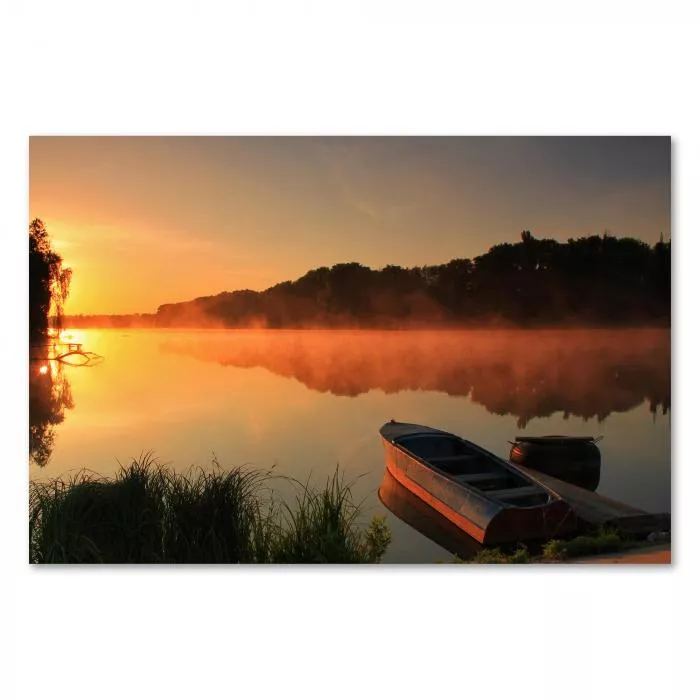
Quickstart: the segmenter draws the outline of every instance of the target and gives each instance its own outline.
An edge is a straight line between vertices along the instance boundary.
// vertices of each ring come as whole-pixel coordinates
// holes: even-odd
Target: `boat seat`
[[[546,493],[540,486],[526,486],[516,488],[496,490],[492,491],[484,491],[483,493],[489,497],[499,500],[526,497],[539,494]]]
[[[457,461],[470,461],[478,458],[478,455],[456,455],[452,456],[446,456],[444,457],[440,456],[426,457],[422,459],[429,462],[436,461],[446,461],[450,462]]]
[[[469,484],[478,484],[479,482],[488,481],[500,478],[503,474],[492,472],[482,472],[484,473],[464,474],[460,474],[455,477],[458,481]]]

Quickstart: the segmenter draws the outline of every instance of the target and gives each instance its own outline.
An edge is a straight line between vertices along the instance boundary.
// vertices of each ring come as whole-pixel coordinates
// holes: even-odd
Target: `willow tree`
[[[72,270],[64,267],[62,257],[54,251],[44,223],[39,219],[34,219],[29,225],[29,322],[30,342],[41,342],[47,338],[51,317],[55,317],[55,327],[60,328],[62,324],[63,308],[69,292]]]

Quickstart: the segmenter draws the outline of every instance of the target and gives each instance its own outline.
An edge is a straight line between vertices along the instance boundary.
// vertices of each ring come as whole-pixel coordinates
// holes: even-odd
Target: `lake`
[[[452,557],[427,528],[408,525],[417,509],[392,490],[387,509],[377,494],[384,479],[383,447],[377,430],[389,419],[431,425],[460,435],[507,459],[514,436],[556,434],[601,436],[602,467],[598,493],[653,512],[671,511],[671,446],[670,423],[671,361],[670,329],[599,330],[361,331],[290,331],[256,330],[196,331],[114,329],[74,331],[74,339],[105,359],[93,367],[70,367],[54,363],[30,363],[30,411],[36,449],[29,466],[30,479],[48,478],[86,468],[107,476],[147,451],[179,471],[210,464],[213,456],[224,466],[246,464],[321,485],[338,465],[347,482],[354,480],[355,501],[364,500],[364,515],[385,514],[394,539],[383,561],[405,563],[449,561]]]

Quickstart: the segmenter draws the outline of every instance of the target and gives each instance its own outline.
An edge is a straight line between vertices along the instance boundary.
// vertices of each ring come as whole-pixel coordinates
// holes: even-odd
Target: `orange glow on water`
[[[669,508],[670,334],[661,331],[568,333],[500,332],[418,333],[276,331],[190,332],[110,329],[84,331],[85,348],[100,354],[106,361],[89,368],[45,362],[54,378],[62,369],[65,385],[58,383],[66,419],[55,425],[56,438],[49,464],[31,467],[30,478],[52,478],[84,467],[109,476],[147,450],[180,472],[199,466],[207,467],[213,453],[224,467],[246,463],[265,470],[276,464],[280,474],[321,483],[337,463],[350,478],[372,471],[357,487],[375,493],[385,469],[378,429],[389,417],[435,426],[469,438],[505,457],[516,434],[590,434],[593,429],[605,436],[600,493],[643,509],[659,511]],[[36,374],[35,389],[45,391],[46,376]]]

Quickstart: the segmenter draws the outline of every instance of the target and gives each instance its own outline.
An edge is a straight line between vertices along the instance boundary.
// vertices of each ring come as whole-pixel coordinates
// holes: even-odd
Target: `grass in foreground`
[[[357,563],[378,562],[390,543],[391,537],[383,518],[374,518],[370,525],[362,532],[356,528],[356,521],[362,511],[353,503],[351,493],[352,484],[346,486],[342,483],[336,470],[323,489],[317,492],[305,484],[296,483],[301,489],[301,495],[296,498],[296,509],[284,504],[284,520],[272,545],[272,559],[277,562],[288,563],[298,562]]]
[[[66,481],[60,479],[30,483],[30,532],[29,553],[30,563],[371,563],[380,561],[392,538],[383,518],[375,517],[365,530],[356,525],[361,509],[352,502],[350,489],[336,472],[320,490],[299,484],[300,492],[294,508],[274,501],[269,485],[270,473],[238,467],[225,472],[215,460],[212,470],[179,474],[168,470],[148,455],[123,468],[113,480],[85,472]]]

